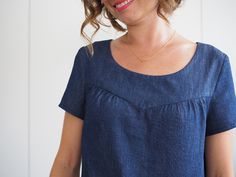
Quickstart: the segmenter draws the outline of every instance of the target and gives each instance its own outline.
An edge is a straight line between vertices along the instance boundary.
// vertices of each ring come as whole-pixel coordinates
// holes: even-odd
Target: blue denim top
[[[222,51],[210,44],[200,42],[196,42],[197,48],[189,63],[179,71],[164,75],[150,75],[129,70],[116,62],[112,55],[110,45],[111,39],[93,42],[94,52],[93,58],[89,56],[86,46],[82,46],[77,52],[69,80],[61,101],[58,106],[83,120],[83,126],[81,151],[82,155],[82,177],[205,177],[205,158],[204,153],[205,137],[231,129],[236,127],[236,100],[234,86],[229,57]]]

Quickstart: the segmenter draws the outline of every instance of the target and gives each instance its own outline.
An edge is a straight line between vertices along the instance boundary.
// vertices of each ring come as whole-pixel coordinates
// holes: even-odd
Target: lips
[[[114,2],[113,7],[116,7],[116,5],[126,1],[127,0],[122,0]]]
[[[116,7],[116,5],[121,3],[126,1],[124,0],[120,0],[122,1],[118,1],[114,2],[113,7]]]
[[[115,2],[114,6],[113,6],[116,10],[117,11],[119,12],[124,10],[124,9],[128,8],[128,6],[135,0],[125,0],[121,1]]]

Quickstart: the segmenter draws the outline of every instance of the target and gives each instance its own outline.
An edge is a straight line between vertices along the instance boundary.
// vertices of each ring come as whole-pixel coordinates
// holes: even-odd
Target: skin
[[[65,111],[64,118],[63,127],[60,145],[50,173],[50,177],[79,177],[80,172],[81,154],[81,144],[82,134],[83,124],[83,120],[66,112]]]
[[[152,55],[154,50],[159,50],[161,46],[163,46],[173,33],[175,30],[156,14],[156,1],[135,0],[128,8],[121,12],[117,12],[113,6],[114,2],[107,0],[103,0],[103,2],[106,7],[112,15],[127,25],[128,33],[127,37],[124,35],[116,39],[111,42],[111,48],[112,54],[117,63],[126,68],[133,71],[140,73],[152,75],[163,75],[173,73],[177,71],[182,69],[190,60],[194,53],[196,49],[196,43],[186,39],[177,33],[167,46],[158,53],[149,58],[144,58],[146,60],[150,61],[142,63],[130,52],[130,48],[134,51],[136,55],[143,59],[143,55],[144,56],[148,56]]]
[[[102,0],[102,1],[106,7],[114,16],[127,25],[128,32],[127,36],[122,36],[112,41],[111,46],[112,53],[116,61],[122,66],[128,69],[145,74],[160,75],[172,73],[181,69],[188,63],[196,49],[196,44],[178,34],[173,39],[161,52],[149,59],[149,61],[144,63],[140,63],[127,48],[128,44],[133,50],[140,57],[152,54],[152,51],[157,50],[167,41],[173,32],[173,29],[160,18],[156,14],[156,1],[148,0],[135,0],[129,8],[121,12],[116,12],[112,5],[115,2],[111,0]],[[70,114],[65,111],[63,128],[60,145],[50,173],[50,177],[79,177],[81,158],[81,143],[83,124],[83,120]],[[231,131],[225,131],[225,132],[206,137],[205,151],[207,171],[207,177],[234,177],[233,172],[232,152],[231,135],[232,137]],[[129,60],[126,60],[128,56]]]
[[[213,135],[206,137],[205,149],[206,163],[206,176],[209,177],[235,177],[233,169],[233,159],[232,144],[233,130],[229,130],[224,132]]]

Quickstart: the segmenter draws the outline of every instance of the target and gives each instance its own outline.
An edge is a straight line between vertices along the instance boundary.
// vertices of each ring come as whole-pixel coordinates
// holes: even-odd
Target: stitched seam
[[[211,96],[212,97],[209,104],[208,113],[211,108],[212,103],[214,99],[214,94],[216,90],[216,88],[218,84],[220,78],[221,72],[222,74],[223,67],[225,63],[225,58],[226,60],[227,55],[224,54],[224,60],[221,65],[220,71],[217,77],[216,84],[215,85],[212,93]]]
[[[151,106],[147,108],[151,108],[160,106],[164,106],[174,104],[179,104],[180,103],[189,101],[194,100],[199,100],[203,98],[209,98],[213,96],[200,96],[200,97],[185,99],[187,100],[181,100],[177,102],[173,102],[165,104],[155,105],[157,106]]]
[[[96,84],[88,83],[86,84],[89,85],[90,85],[96,88],[102,89],[103,90],[109,93],[110,94],[122,99],[131,104],[137,107],[139,107],[139,106],[128,100],[127,99],[120,96],[116,94],[115,94],[112,92],[100,86],[94,85]]]
[[[180,103],[189,101],[194,100],[199,100],[203,98],[209,98],[213,96],[200,96],[202,97],[190,98],[185,100],[181,100],[177,102],[173,102],[165,104],[162,104],[154,106],[146,107],[149,109],[157,107],[165,106],[169,105],[178,104]]]
[[[148,109],[158,107],[169,105],[173,104],[177,104],[183,102],[194,100],[198,100],[202,98],[210,98],[213,96],[203,96],[194,98],[190,98],[185,100],[183,100],[176,102],[172,102],[170,103],[157,105],[153,106],[145,107],[141,107],[126,99],[116,94],[115,94],[112,92],[100,86],[94,85],[96,84],[88,83],[88,85],[90,85],[96,88],[98,88],[103,90],[111,94],[112,95],[113,95],[126,101],[137,107],[141,108],[142,109]]]
[[[224,60],[221,65],[220,71],[217,77],[217,80],[212,93],[212,97],[214,94],[219,81],[221,73],[222,73],[223,67],[225,63],[226,54],[225,56],[224,54]]]
[[[78,112],[70,108],[70,107],[63,103],[60,103],[58,106],[63,109],[67,112],[68,112],[75,115],[76,116],[81,119],[84,119],[84,111],[82,110]]]

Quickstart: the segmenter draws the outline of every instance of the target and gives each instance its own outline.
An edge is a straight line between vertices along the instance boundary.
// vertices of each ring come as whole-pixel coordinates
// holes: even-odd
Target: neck
[[[127,25],[128,32],[127,33],[125,39],[130,45],[139,46],[147,46],[148,44],[149,48],[151,48],[155,46],[160,46],[167,41],[171,34],[173,30],[167,22],[166,22],[158,16],[154,15],[153,17],[151,16],[139,23],[134,25]]]

